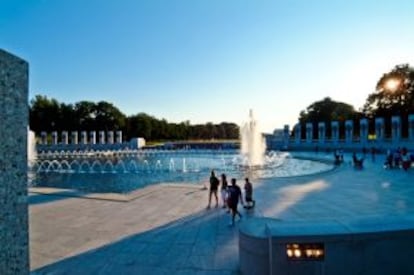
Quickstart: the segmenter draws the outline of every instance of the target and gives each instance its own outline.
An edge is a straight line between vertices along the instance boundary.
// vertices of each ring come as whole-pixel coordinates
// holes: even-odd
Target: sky
[[[180,122],[189,120],[190,124],[232,122],[242,125],[247,119],[251,108],[262,131],[268,133],[287,124],[291,127],[297,122],[300,111],[305,110],[309,105],[326,97],[353,105],[357,110],[363,106],[369,94],[374,92],[376,84],[382,75],[401,63],[414,64],[414,1],[410,0],[272,0],[12,0],[0,0],[0,47],[24,59],[29,62],[29,100],[40,94],[67,104],[82,101],[106,101],[112,103],[126,115],[133,115],[142,112],[170,122]]]

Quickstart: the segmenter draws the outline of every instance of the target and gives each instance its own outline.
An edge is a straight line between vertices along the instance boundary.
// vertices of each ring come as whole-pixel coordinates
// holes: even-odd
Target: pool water
[[[29,179],[29,185],[37,187],[49,187],[73,189],[89,192],[103,192],[127,193],[146,186],[157,183],[183,183],[198,184],[207,186],[211,170],[215,170],[217,176],[225,172],[228,179],[234,177],[240,180],[244,177],[259,178],[290,177],[318,173],[332,169],[334,165],[330,163],[312,160],[294,158],[289,153],[273,152],[266,153],[265,165],[261,167],[246,167],[243,158],[236,150],[205,150],[155,151],[145,150],[143,151],[91,152],[54,152],[40,153],[30,166]]]

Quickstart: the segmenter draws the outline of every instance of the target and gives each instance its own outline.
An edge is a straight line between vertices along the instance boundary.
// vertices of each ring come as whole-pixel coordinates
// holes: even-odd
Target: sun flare
[[[385,89],[388,91],[389,91],[393,92],[397,90],[400,84],[400,80],[395,78],[390,78],[390,79],[386,81],[385,85]]]

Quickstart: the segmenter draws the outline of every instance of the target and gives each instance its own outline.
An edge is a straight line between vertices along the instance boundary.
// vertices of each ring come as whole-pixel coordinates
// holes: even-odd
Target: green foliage
[[[158,119],[145,113],[140,113],[127,117],[117,108],[113,104],[103,101],[96,103],[88,101],[81,101],[74,104],[68,104],[60,103],[55,99],[49,99],[45,96],[37,95],[30,103],[30,128],[38,134],[43,131],[94,131],[122,130],[124,136],[127,140],[133,137],[144,137],[147,141],[158,140],[176,140],[199,139],[237,139],[239,136],[239,128],[236,124],[232,123],[223,122],[217,125],[210,122],[204,125],[190,125],[190,121],[186,121],[179,123],[170,123],[164,119]]]
[[[367,99],[362,110],[365,116],[372,118],[377,117],[383,117],[385,122],[385,135],[389,137],[391,134],[391,118],[393,115],[400,116],[402,120],[402,136],[408,136],[408,114],[414,114],[414,68],[409,66],[409,64],[396,65],[390,72],[384,74],[377,83],[375,92],[370,94]]]
[[[313,123],[313,134],[314,138],[317,138],[318,130],[318,122],[326,122],[326,135],[330,138],[331,132],[331,128],[330,121],[339,121],[341,130],[340,135],[344,136],[343,127],[345,120],[353,119],[356,120],[360,117],[359,113],[355,111],[354,107],[348,104],[340,102],[334,101],[329,97],[327,97],[322,100],[317,101],[308,106],[307,109],[300,112],[299,121],[303,127],[302,132],[303,135],[302,138],[305,138],[305,124],[310,122]],[[356,127],[359,124],[355,124]]]
[[[392,115],[406,115],[410,113],[414,113],[414,68],[409,66],[409,64],[396,65],[390,72],[384,74],[377,83],[375,92],[369,95],[363,108],[364,114],[370,117],[380,116],[385,117],[389,117]],[[395,83],[393,85],[389,85],[390,81]]]
[[[356,112],[353,106],[345,103],[333,101],[330,97],[327,97],[322,100],[315,102],[308,106],[305,111],[301,111],[299,119],[300,122],[328,122],[336,120],[339,121],[343,121],[354,118]]]

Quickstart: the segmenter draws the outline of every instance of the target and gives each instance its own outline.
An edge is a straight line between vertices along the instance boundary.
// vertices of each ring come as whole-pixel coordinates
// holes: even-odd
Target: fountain
[[[333,166],[329,164],[308,160],[300,160],[291,157],[289,153],[271,151],[266,154],[265,140],[259,130],[258,124],[250,110],[249,119],[241,128],[240,132],[241,142],[241,150],[229,149],[214,150],[210,149],[199,149],[195,150],[181,149],[174,150],[156,149],[127,149],[107,151],[82,150],[76,151],[40,151],[35,155],[34,133],[29,132],[29,186],[38,187],[48,187],[83,190],[81,191],[103,193],[108,192],[127,193],[145,186],[162,182],[179,183],[202,183],[208,179],[209,172],[213,169],[219,174],[224,173],[232,177],[241,178],[247,176],[254,178],[261,178],[284,177],[316,173],[323,171],[330,170]]]
[[[253,112],[250,108],[249,115],[249,120],[240,128],[241,148],[241,153],[245,158],[243,165],[250,167],[262,166],[264,165],[266,146],[265,141],[262,135],[258,126],[258,122],[253,118]]]
[[[37,153],[36,152],[36,148],[35,133],[29,129],[29,126],[27,130],[28,135],[27,140],[28,152],[27,150],[28,156],[28,164],[30,168],[34,163],[35,162]]]

